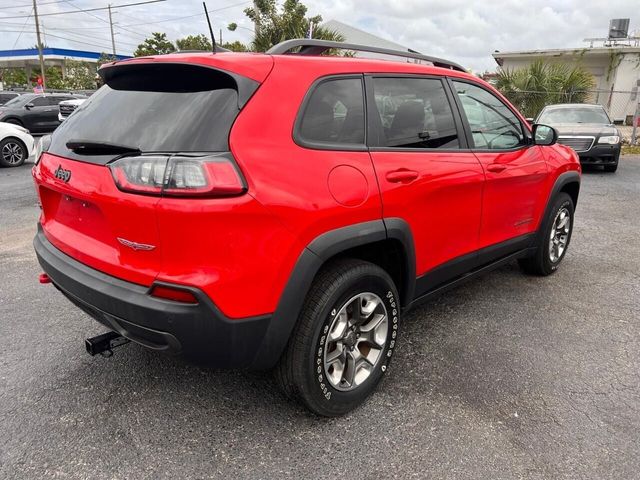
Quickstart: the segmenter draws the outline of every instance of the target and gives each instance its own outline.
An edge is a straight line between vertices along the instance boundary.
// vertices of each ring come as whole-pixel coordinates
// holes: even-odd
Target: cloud
[[[321,14],[324,20],[336,19],[422,52],[451,59],[477,71],[496,69],[491,54],[494,50],[504,51],[587,46],[581,41],[587,37],[606,36],[609,18],[632,17],[632,27],[639,27],[640,13],[635,7],[638,0],[467,0],[303,0],[311,15]],[[153,31],[165,32],[173,40],[190,34],[209,33],[203,16],[165,22],[166,19],[200,14],[203,6],[199,0],[169,0],[165,2],[113,10],[116,27],[116,43],[119,53],[130,54],[143,39]],[[65,38],[46,37],[49,46],[94,50],[110,50],[110,41],[107,11],[103,10],[91,13],[42,17],[45,33]],[[224,40],[250,42],[252,26],[243,14],[243,9],[251,5],[249,1],[237,6],[240,0],[227,0],[223,2],[208,2],[216,35],[222,27]],[[12,49],[19,31],[26,19],[3,20],[2,17],[31,13],[28,7],[0,10],[0,49]],[[104,7],[103,0],[71,0],[41,6],[40,12],[71,11],[74,5],[80,8]],[[32,47],[35,43],[33,21],[29,18],[16,48]],[[236,22],[242,27],[233,32],[226,31],[228,22]]]

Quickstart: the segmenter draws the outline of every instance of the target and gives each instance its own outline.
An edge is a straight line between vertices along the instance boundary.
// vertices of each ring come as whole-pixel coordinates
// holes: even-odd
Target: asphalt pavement
[[[118,349],[112,358],[90,358],[84,351],[83,339],[105,331],[49,285],[38,284],[39,269],[31,244],[39,211],[28,165],[14,169],[0,169],[0,479],[17,479],[304,478],[386,479],[399,478],[558,479],[562,478],[623,479],[640,478],[640,157],[624,157],[616,175],[593,170],[584,175],[572,242],[561,269],[549,278],[523,276],[513,263],[411,311],[403,320],[402,336],[389,374],[369,402],[348,416],[329,420],[316,417],[285,400],[267,374],[203,369],[178,358],[156,354],[132,343]]]

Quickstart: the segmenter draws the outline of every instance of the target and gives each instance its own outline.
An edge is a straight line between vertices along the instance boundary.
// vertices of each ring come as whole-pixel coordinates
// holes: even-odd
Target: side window
[[[297,135],[300,140],[314,143],[361,145],[365,144],[365,127],[363,84],[361,78],[337,78],[324,81],[317,85],[308,100],[303,113],[299,121]]]
[[[440,149],[456,149],[460,147],[458,135],[451,107],[441,81],[437,79],[415,78],[373,78],[373,84],[375,101],[382,126],[383,134],[380,146],[403,148]]]
[[[48,97],[36,97],[29,103],[31,103],[36,107],[46,106],[50,104],[49,103]]]
[[[475,148],[484,149],[510,149],[526,144],[521,123],[514,113],[499,99],[486,90],[477,86],[463,82],[453,81],[454,86],[467,118],[471,131]]]

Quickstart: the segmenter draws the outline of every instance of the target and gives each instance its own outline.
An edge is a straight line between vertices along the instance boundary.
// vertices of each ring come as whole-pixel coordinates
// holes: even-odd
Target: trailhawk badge
[[[121,244],[131,248],[136,251],[140,250],[145,251],[149,251],[155,249],[154,245],[138,243],[119,237],[117,237],[117,239]]]

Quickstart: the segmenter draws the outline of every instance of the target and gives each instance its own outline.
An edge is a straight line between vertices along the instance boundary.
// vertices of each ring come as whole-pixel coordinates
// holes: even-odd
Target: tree
[[[165,33],[153,32],[152,37],[146,38],[144,42],[140,44],[134,53],[135,57],[166,54],[175,52],[176,50],[175,46],[167,38]]]
[[[307,37],[312,25],[312,38],[336,41],[344,41],[344,37],[336,32],[324,28],[318,25],[322,22],[322,17],[318,15],[313,17],[306,17],[307,7],[298,0],[285,0],[280,11],[279,11],[275,0],[256,0],[255,4],[258,12],[251,7],[244,10],[245,15],[258,26],[251,48],[253,51],[264,52],[276,44],[290,39]],[[230,24],[230,28],[237,27],[237,24]]]
[[[67,60],[65,66],[65,77],[64,81],[65,89],[76,90],[85,90],[94,89],[96,86],[96,76],[97,70],[95,64],[73,60]]]
[[[177,48],[182,51],[187,50],[212,51],[212,45],[210,40],[203,33],[198,35],[190,35],[182,39],[176,41]]]
[[[104,52],[101,52],[99,57],[97,61],[97,66],[98,68],[107,63],[109,63],[113,62],[117,60],[117,58],[115,55]]]
[[[234,52],[244,52],[248,51],[248,47],[239,41],[235,40],[237,41],[231,42],[227,42],[222,44],[221,47],[230,50]]]
[[[496,87],[527,117],[535,118],[545,105],[556,103],[585,103],[589,98],[591,89],[595,87],[595,80],[592,74],[584,69],[581,65],[552,64],[539,60],[534,62],[525,68],[517,69],[499,70],[497,78]]]
[[[27,77],[26,70],[22,68],[4,68],[0,70],[0,81],[2,81],[4,88],[23,87],[27,85]]]
[[[62,73],[62,68],[56,66],[45,67],[46,89],[67,89]],[[35,70],[32,74],[32,83],[36,83],[39,75],[39,71],[35,72]]]

